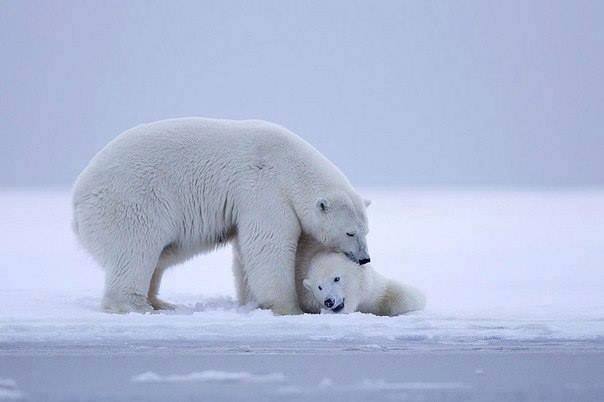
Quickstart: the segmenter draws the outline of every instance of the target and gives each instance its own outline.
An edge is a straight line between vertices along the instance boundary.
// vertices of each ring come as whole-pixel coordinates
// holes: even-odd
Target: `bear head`
[[[321,306],[322,313],[350,313],[356,311],[359,303],[359,292],[360,270],[363,269],[340,254],[336,253],[320,253],[312,259],[307,276],[303,281],[303,285],[312,295],[316,303]]]
[[[334,193],[329,195],[322,196],[316,199],[313,210],[313,223],[310,229],[312,235],[329,250],[341,253],[357,264],[362,265],[370,262],[367,245],[368,223],[366,213],[366,208],[370,203],[353,194],[341,193]]]

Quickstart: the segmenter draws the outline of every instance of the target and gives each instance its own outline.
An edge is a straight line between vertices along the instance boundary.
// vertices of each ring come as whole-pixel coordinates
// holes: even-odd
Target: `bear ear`
[[[304,279],[303,282],[303,284],[306,289],[311,290],[312,286],[309,280],[308,279]]]
[[[372,202],[371,200],[365,199],[363,201],[366,208],[370,206]]]
[[[316,202],[316,207],[322,212],[327,212],[327,211],[329,208],[329,203],[327,199],[323,198],[319,198]]]

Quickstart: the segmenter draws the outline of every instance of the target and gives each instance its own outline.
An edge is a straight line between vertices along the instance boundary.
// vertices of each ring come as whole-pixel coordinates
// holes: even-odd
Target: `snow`
[[[383,379],[364,379],[358,383],[346,384],[335,384],[330,378],[325,378],[315,385],[308,386],[303,389],[295,385],[284,385],[277,388],[277,393],[288,394],[298,394],[319,392],[328,388],[332,391],[380,391],[417,390],[421,391],[430,390],[457,390],[471,388],[468,384],[457,382],[390,382]],[[135,383],[166,383],[199,382],[252,383],[282,383],[288,381],[282,373],[258,374],[252,374],[248,372],[230,372],[210,370],[199,372],[194,372],[186,374],[174,374],[162,375],[152,372],[147,372],[133,376],[130,380]]]
[[[0,378],[0,400],[20,400],[24,398],[23,394],[18,388],[16,382],[12,379],[4,378]]]
[[[176,312],[145,315],[136,314],[120,315],[108,315],[97,310],[99,299],[95,297],[38,293],[32,298],[29,291],[3,291],[3,309],[0,316],[0,350],[11,351],[11,344],[29,343],[38,348],[51,348],[56,345],[124,345],[125,341],[134,350],[157,353],[169,351],[171,343],[196,345],[207,350],[235,352],[264,351],[268,349],[285,350],[328,350],[346,352],[381,352],[432,348],[443,349],[456,349],[504,347],[512,348],[520,346],[544,349],[548,347],[602,348],[604,329],[602,316],[591,311],[578,314],[555,314],[548,310],[540,309],[519,314],[501,313],[497,318],[486,314],[470,313],[454,315],[431,311],[420,312],[398,317],[380,317],[358,313],[347,315],[311,315],[282,317],[274,316],[268,311],[235,307],[234,300],[224,298],[205,300],[200,296],[172,297],[182,305]]]
[[[248,372],[230,372],[210,370],[199,372],[194,372],[183,375],[176,374],[164,375],[160,375],[153,372],[148,372],[137,375],[132,378],[132,382],[151,383],[159,383],[164,382],[168,383],[181,382],[231,382],[254,383],[260,383],[281,382],[285,380],[283,373],[257,374],[252,374]]]
[[[0,208],[5,212],[2,219],[3,251],[0,261],[0,347],[5,353],[17,350],[10,345],[33,344],[43,347],[64,344],[139,342],[139,347],[174,342],[191,342],[212,350],[246,352],[276,347],[287,349],[333,348],[337,350],[373,352],[433,348],[548,347],[601,348],[604,337],[604,278],[601,269],[604,258],[604,226],[598,223],[604,215],[604,192],[592,191],[544,192],[460,191],[363,191],[373,202],[370,210],[370,247],[374,267],[383,274],[425,290],[429,302],[426,311],[390,318],[362,314],[278,317],[250,306],[240,307],[235,303],[228,247],[169,270],[163,285],[162,298],[180,304],[176,312],[145,315],[107,315],[98,310],[103,275],[93,262],[78,246],[71,233],[69,193],[65,191],[43,192],[29,191],[0,193]]]

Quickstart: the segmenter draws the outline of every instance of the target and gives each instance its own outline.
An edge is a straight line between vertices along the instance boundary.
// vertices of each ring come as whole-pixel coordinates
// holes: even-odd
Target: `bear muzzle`
[[[354,253],[350,252],[345,252],[344,254],[347,258],[356,263],[360,265],[362,265],[366,264],[370,262],[370,258],[368,254],[365,252],[363,252],[357,257]]]

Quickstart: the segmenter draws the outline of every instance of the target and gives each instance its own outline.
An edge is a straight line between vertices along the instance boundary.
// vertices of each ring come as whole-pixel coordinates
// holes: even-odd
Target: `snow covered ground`
[[[177,312],[146,315],[109,315],[98,311],[103,276],[92,260],[79,249],[71,233],[69,193],[64,191],[0,191],[2,246],[0,254],[0,399],[59,400],[134,400],[178,400],[173,398],[212,400],[248,400],[252,391],[258,400],[313,399],[327,395],[334,400],[406,399],[411,400],[602,400],[604,383],[597,375],[604,363],[604,191],[497,191],[367,190],[363,194],[371,199],[369,244],[373,267],[388,276],[418,287],[427,294],[427,310],[393,319],[362,314],[276,317],[265,311],[235,305],[229,252],[226,248],[174,268],[164,277],[162,298],[180,304]]]

